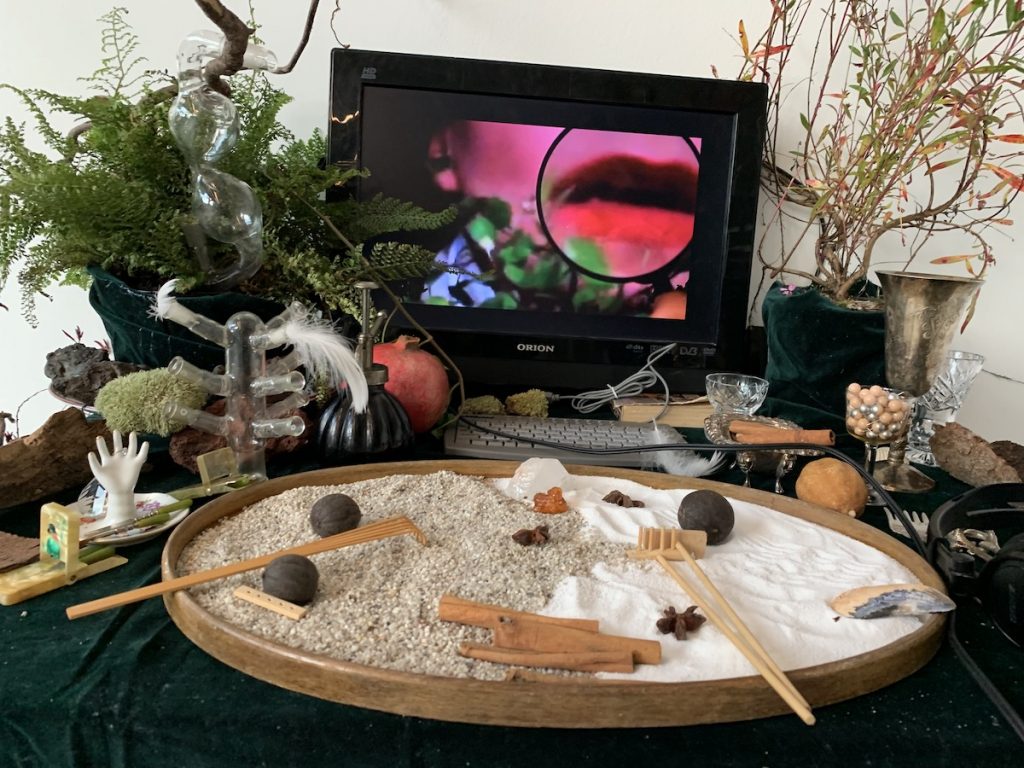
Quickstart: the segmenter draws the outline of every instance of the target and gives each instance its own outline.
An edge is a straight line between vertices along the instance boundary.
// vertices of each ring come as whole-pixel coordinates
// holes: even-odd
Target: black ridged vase
[[[407,413],[397,399],[385,390],[383,384],[370,384],[368,404],[364,412],[356,413],[351,406],[351,398],[347,389],[332,400],[321,415],[318,433],[318,452],[322,463],[329,466],[372,461],[397,460],[411,454],[414,442],[414,435]]]

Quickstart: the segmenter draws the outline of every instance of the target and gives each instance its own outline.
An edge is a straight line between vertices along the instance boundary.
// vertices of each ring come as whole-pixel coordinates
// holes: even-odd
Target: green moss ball
[[[200,409],[207,400],[207,393],[199,386],[173,375],[165,368],[137,372],[114,379],[101,388],[96,397],[95,407],[103,416],[111,430],[118,430],[123,433],[136,432],[167,436],[184,428],[186,424],[169,419],[164,412],[165,402],[176,402],[189,408]]]
[[[526,416],[546,418],[548,414],[548,402],[546,393],[538,389],[530,389],[525,392],[514,394],[507,397],[505,401],[505,409],[508,414]]]

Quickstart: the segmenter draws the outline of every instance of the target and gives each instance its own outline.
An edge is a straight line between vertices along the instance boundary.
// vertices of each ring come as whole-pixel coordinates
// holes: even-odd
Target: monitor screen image
[[[369,171],[357,193],[366,199],[380,193],[436,210],[452,204],[458,211],[454,225],[418,239],[438,255],[432,273],[393,286],[420,323],[443,336],[461,358],[490,358],[490,363],[541,361],[558,362],[563,379],[575,364],[634,364],[653,346],[673,341],[689,350],[686,367],[704,366],[743,324],[752,245],[764,93],[760,86],[638,74],[385,53],[345,49],[334,52],[329,161],[356,164]],[[737,140],[751,146],[738,152]]]

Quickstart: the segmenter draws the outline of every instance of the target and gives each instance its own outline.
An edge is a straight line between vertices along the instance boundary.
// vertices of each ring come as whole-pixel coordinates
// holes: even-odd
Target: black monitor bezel
[[[714,303],[680,323],[670,321],[658,332],[658,320],[639,324],[643,336],[628,322],[629,332],[617,335],[602,328],[594,340],[571,338],[569,333],[544,333],[544,325],[517,321],[514,329],[505,329],[494,318],[498,311],[407,305],[418,319],[432,330],[450,331],[456,347],[469,354],[473,345],[460,338],[457,329],[466,328],[466,311],[475,313],[480,332],[495,336],[503,353],[515,353],[521,346],[560,347],[552,358],[569,363],[579,354],[589,363],[601,362],[603,344],[617,339],[638,350],[637,341],[653,344],[675,341],[701,352],[699,357],[712,356],[706,363],[709,368],[747,369],[746,314],[752,259],[768,88],[757,83],[569,67],[339,48],[332,52],[328,162],[347,167],[360,165],[360,121],[363,85],[473,94],[548,99],[553,101],[675,109],[729,116],[733,132],[727,218],[722,222],[725,253],[720,292],[714,291]],[[693,355],[685,360],[693,368]],[[544,343],[559,338],[558,345]]]

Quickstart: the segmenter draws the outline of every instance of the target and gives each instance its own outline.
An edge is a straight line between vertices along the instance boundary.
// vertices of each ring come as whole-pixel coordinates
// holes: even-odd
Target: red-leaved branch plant
[[[1024,80],[1024,3],[1013,0],[771,0],[772,14],[763,35],[751,42],[740,20],[739,43],[745,60],[739,79],[765,82],[769,88],[769,109],[762,184],[777,204],[769,221],[783,229],[782,245],[768,249],[763,235],[757,251],[766,276],[802,277],[839,302],[846,301],[868,273],[876,245],[886,233],[900,233],[907,268],[932,236],[953,231],[967,236],[969,247],[931,259],[932,264],[961,263],[970,275],[982,275],[995,260],[985,232],[993,225],[1008,225],[1007,209],[1024,186],[1020,96]],[[814,238],[814,269],[797,269],[793,257],[807,237]],[[810,69],[796,84],[788,82],[798,46],[810,56]],[[781,152],[778,137],[799,119],[797,148]]]

